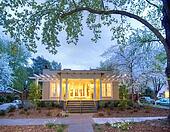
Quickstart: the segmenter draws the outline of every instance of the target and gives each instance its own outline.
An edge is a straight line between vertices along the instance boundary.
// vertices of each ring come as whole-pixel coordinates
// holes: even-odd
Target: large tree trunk
[[[166,45],[164,45],[165,47],[166,52],[167,56],[167,65],[166,72],[167,78],[169,89],[169,95],[170,93],[170,0],[162,0],[163,2],[163,19],[162,23],[165,29],[166,35]],[[169,114],[168,118],[170,121],[170,111],[169,109]]]

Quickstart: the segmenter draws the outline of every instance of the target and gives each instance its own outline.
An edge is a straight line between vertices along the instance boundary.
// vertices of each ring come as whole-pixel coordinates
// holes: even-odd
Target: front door
[[[94,84],[90,84],[89,81],[85,80],[82,80],[74,79],[74,81],[72,80],[73,81],[69,81],[68,92],[68,100],[92,100],[93,98],[93,96]]]

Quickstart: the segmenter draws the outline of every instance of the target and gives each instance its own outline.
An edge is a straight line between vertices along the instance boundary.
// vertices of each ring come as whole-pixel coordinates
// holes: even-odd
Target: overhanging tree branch
[[[162,42],[165,47],[167,47],[167,45],[165,39],[159,31],[159,30],[154,27],[147,21],[140,17],[136,15],[125,11],[117,10],[101,10],[93,9],[89,7],[81,7],[77,8],[68,12],[66,12],[60,15],[62,16],[59,17],[64,18],[78,12],[87,11],[94,14],[103,15],[110,15],[115,14],[127,16],[127,17],[132,18],[140,22],[150,29],[157,37]]]
[[[157,5],[153,3],[148,0],[146,0],[149,4],[157,8],[159,8],[159,6],[157,6]]]

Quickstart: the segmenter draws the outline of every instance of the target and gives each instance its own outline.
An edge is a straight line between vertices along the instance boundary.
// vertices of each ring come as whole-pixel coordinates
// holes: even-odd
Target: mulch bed
[[[136,109],[125,109],[123,110],[119,108],[115,108],[112,110],[106,108],[98,111],[98,113],[94,114],[93,118],[94,117],[146,117],[153,116],[151,117],[156,116],[167,116],[169,112],[169,110],[157,108],[153,108],[144,107]]]
[[[39,125],[35,126],[0,126],[0,131],[3,132],[56,132],[56,128],[49,128],[44,125],[45,126]],[[64,132],[67,132],[68,131],[66,127],[64,130]]]
[[[138,123],[136,123],[132,124],[129,128],[130,129],[125,131],[128,132],[170,132],[170,124],[165,118],[164,120],[160,120],[146,121]],[[94,128],[94,132],[121,132],[124,131],[118,128],[114,128],[110,126],[106,125],[94,125],[93,128]]]
[[[62,110],[58,108],[39,108],[37,109],[31,109],[25,110],[23,109],[15,110],[12,112],[6,113],[5,115],[1,116],[0,117],[1,118],[12,118],[10,119],[17,118],[46,118],[55,117],[59,117]]]

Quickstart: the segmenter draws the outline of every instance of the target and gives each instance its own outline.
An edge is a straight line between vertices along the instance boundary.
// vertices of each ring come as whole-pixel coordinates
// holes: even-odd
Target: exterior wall
[[[50,98],[49,99],[50,93],[50,82],[43,82],[42,93],[42,100],[49,100]]]
[[[112,89],[113,87],[112,93],[113,91],[112,95],[113,93],[113,100],[119,100],[119,85],[118,87],[119,82],[116,82],[116,81],[112,83]]]
[[[42,97],[43,100],[65,100],[66,98],[66,79],[96,79],[96,101],[101,100],[119,100],[119,94],[118,81],[108,82],[111,83],[112,83],[112,90],[111,97],[102,97],[102,99],[100,99],[100,93],[101,95],[100,90],[101,92],[100,87],[100,79],[102,79],[102,75],[101,73],[93,72],[95,73],[91,72],[79,73],[75,71],[76,72],[68,73],[71,71],[65,72],[64,72],[50,71],[47,69],[43,71],[44,76],[45,74],[50,75],[54,75],[58,74],[56,79],[59,78],[57,79],[62,79],[62,98],[59,97],[55,98],[51,98],[50,95],[50,82],[43,82]]]

